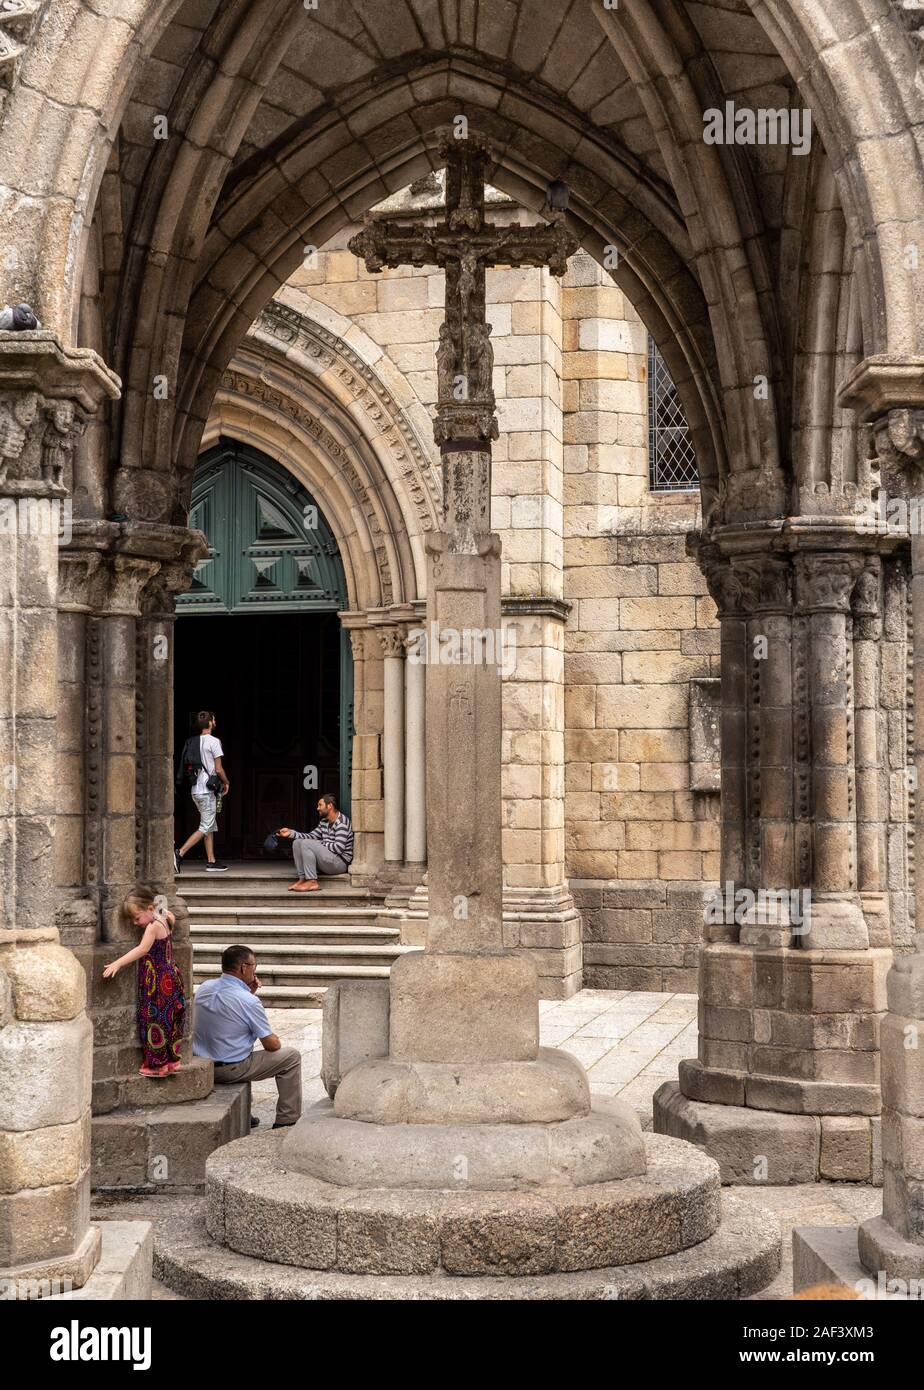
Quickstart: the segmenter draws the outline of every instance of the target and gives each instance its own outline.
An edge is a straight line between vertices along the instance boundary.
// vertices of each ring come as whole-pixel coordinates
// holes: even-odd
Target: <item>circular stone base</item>
[[[645,1135],[647,1172],[639,1176],[580,1188],[544,1187],[536,1191],[497,1192],[360,1189],[327,1183],[285,1167],[280,1133],[270,1133],[229,1143],[213,1154],[207,1164],[207,1229],[214,1240],[241,1254],[304,1268],[364,1275],[539,1275],[633,1264],[673,1254],[712,1237],[719,1222],[719,1175],[714,1161],[685,1143],[661,1136]]]
[[[210,1241],[201,1220],[193,1224],[160,1223],[155,1238],[155,1274],[173,1290],[190,1298],[204,1300],[358,1300],[362,1301],[569,1300],[729,1300],[746,1298],[764,1288],[779,1272],[781,1246],[778,1219],[769,1212],[753,1210],[728,1193],[722,1195],[720,1228],[715,1233],[691,1249],[640,1264],[600,1268],[593,1271],[499,1277],[457,1277],[440,1271],[430,1274],[373,1276],[298,1269],[242,1255]]]
[[[530,1191],[551,1186],[579,1188],[641,1175],[646,1163],[644,1139],[636,1112],[615,1098],[595,1097],[591,1114],[549,1125],[376,1125],[338,1118],[330,1101],[319,1101],[284,1137],[279,1160],[286,1167],[328,1183],[363,1189],[400,1189],[466,1191]]]

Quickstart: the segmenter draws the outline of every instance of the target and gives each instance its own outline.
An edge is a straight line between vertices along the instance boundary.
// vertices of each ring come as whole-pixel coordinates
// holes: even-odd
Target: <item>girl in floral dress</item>
[[[183,1034],[186,1002],[182,975],[173,958],[172,929],[176,919],[164,900],[145,887],[138,887],[126,896],[121,907],[123,920],[144,931],[140,944],[104,968],[103,978],[113,978],[123,966],[138,959],[138,1026],[143,1058],[140,1074],[149,1077],[165,1077],[180,1069],[180,1047]]]

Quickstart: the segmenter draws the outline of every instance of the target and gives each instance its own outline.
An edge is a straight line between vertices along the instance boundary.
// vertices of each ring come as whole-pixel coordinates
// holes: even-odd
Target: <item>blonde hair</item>
[[[160,895],[147,885],[136,885],[125,897],[122,902],[120,911],[123,922],[130,925],[133,921],[133,911],[156,911],[157,900]]]

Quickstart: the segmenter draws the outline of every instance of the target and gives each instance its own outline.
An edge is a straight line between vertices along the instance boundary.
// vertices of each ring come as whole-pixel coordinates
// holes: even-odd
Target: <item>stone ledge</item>
[[[205,1058],[191,1057],[179,1071],[160,1079],[147,1078],[137,1074],[126,1077],[96,1079],[93,1084],[94,1117],[110,1113],[118,1108],[147,1109],[199,1101],[209,1096],[214,1084],[213,1063]]]
[[[859,1280],[869,1278],[859,1259],[857,1240],[857,1227],[853,1225],[839,1225],[827,1227],[796,1227],[793,1231],[793,1289],[795,1293],[819,1284],[837,1284],[853,1290]]]
[[[184,1104],[143,1109],[122,1109],[92,1119],[92,1186],[95,1191],[150,1192],[189,1192],[201,1189],[205,1183],[207,1159],[214,1150],[249,1133],[250,1105],[248,1084],[218,1086],[207,1098]]]
[[[780,1269],[780,1238],[777,1217],[765,1211],[755,1212],[727,1193],[721,1199],[721,1223],[717,1231],[692,1248],[640,1264],[535,1276],[479,1277],[449,1275],[369,1276],[294,1269],[236,1253],[209,1240],[202,1219],[164,1224],[155,1237],[155,1272],[170,1288],[191,1298],[212,1300],[513,1301],[740,1299],[750,1297],[770,1283]]]

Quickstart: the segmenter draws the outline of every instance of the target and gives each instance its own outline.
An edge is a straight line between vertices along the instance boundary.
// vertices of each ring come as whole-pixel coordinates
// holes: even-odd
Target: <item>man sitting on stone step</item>
[[[215,1083],[227,1084],[276,1078],[278,1099],[274,1128],[291,1126],[300,1118],[302,1106],[301,1053],[293,1047],[284,1047],[271,1028],[263,1004],[255,997],[260,986],[253,950],[243,945],[232,945],[223,952],[221,960],[222,974],[201,984],[196,992],[194,1004],[193,1054],[213,1061]],[[254,1044],[259,1039],[264,1052],[254,1055]]]
[[[297,881],[289,886],[290,891],[319,891],[318,875],[332,876],[346,873],[353,858],[354,848],[354,833],[349,819],[339,812],[337,798],[331,794],[323,794],[318,801],[317,809],[321,819],[319,826],[311,832],[302,832],[285,827],[276,832],[278,836],[293,841],[293,854],[298,875]]]

